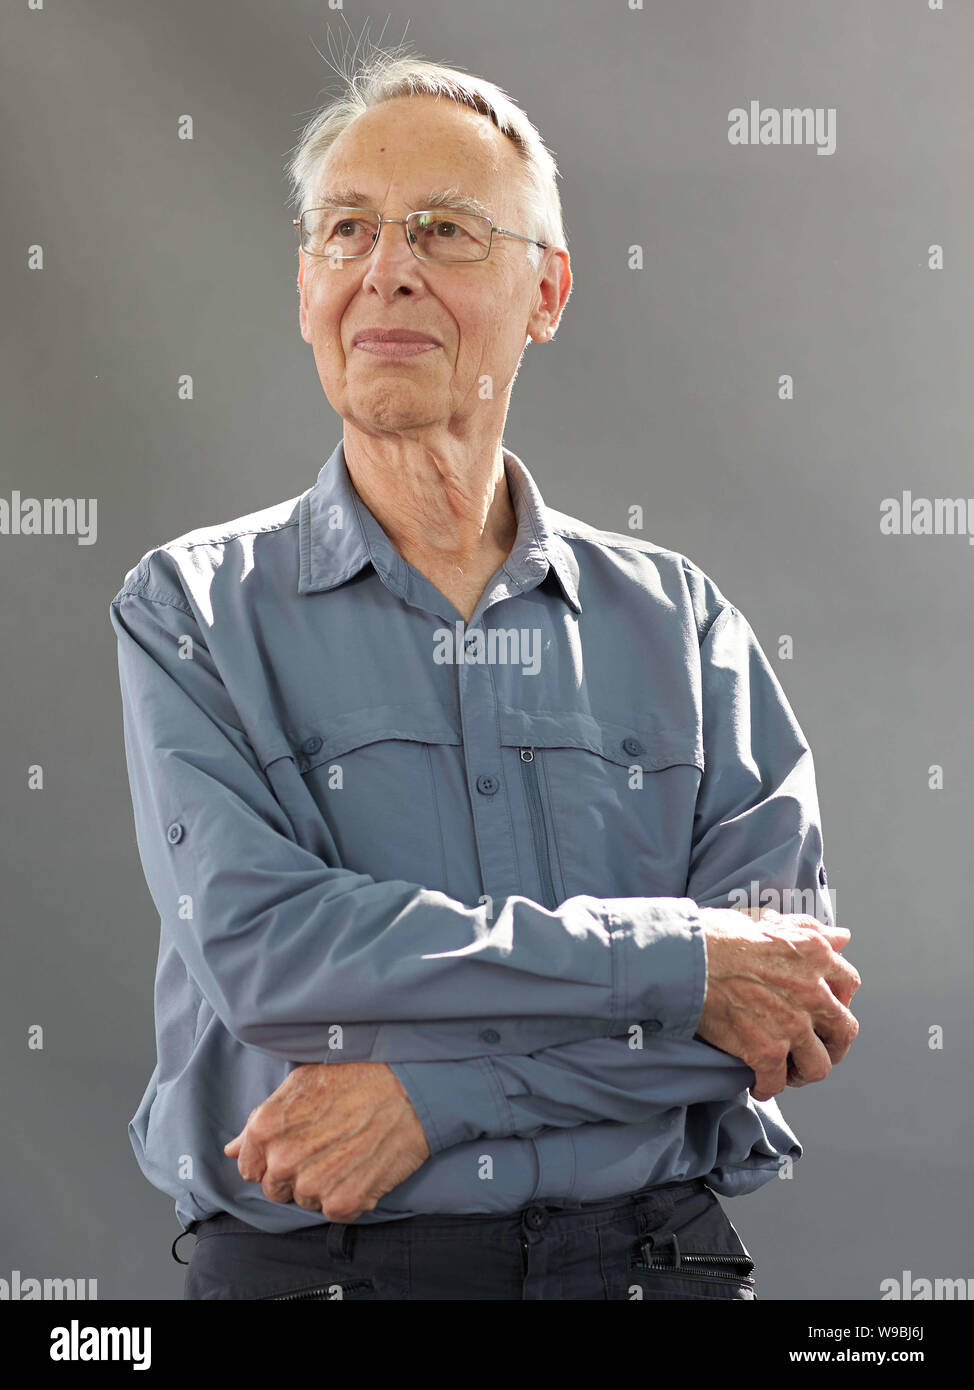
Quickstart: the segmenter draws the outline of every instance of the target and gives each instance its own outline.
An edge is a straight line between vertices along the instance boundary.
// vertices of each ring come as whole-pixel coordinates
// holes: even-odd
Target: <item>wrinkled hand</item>
[[[708,962],[706,994],[697,1035],[714,1046],[742,1059],[756,1073],[751,1093],[756,1100],[767,1101],[788,1086],[800,1086],[825,1079],[847,1053],[859,1030],[859,1023],[848,1007],[862,980],[858,972],[840,953],[852,936],[847,928],[824,924],[806,914],[782,914],[765,909],[754,922],[754,911],[700,908]]]
[[[260,1182],[267,1199],[321,1212],[329,1221],[350,1222],[375,1206],[381,1197],[419,1168],[430,1154],[429,1144],[409,1097],[391,1068],[383,1063],[353,1062],[332,1064],[308,1064],[297,1067],[266,1100],[252,1111],[243,1130],[223,1148],[227,1157],[236,1158],[241,1176],[248,1181]]]

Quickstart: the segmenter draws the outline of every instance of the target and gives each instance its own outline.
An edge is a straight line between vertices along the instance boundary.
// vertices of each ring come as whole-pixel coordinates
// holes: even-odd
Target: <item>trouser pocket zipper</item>
[[[673,1272],[699,1277],[724,1278],[739,1282],[753,1282],[750,1278],[755,1263],[746,1255],[738,1255],[721,1252],[682,1252],[675,1234],[665,1238],[666,1250],[655,1249],[652,1237],[639,1243],[639,1258],[633,1261],[632,1267]]]
[[[267,1296],[261,1301],[291,1301],[305,1299],[321,1299],[329,1301],[338,1301],[337,1297],[332,1291],[336,1284],[297,1290],[289,1293]],[[341,1291],[342,1297],[367,1290],[371,1287],[368,1280],[356,1280],[336,1285]]]

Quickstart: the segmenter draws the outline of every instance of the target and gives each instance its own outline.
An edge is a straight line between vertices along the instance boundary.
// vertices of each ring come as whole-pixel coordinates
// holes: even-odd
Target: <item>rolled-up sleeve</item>
[[[692,904],[682,899],[604,899],[576,895],[551,912],[523,896],[507,897],[488,922],[486,905],[470,908],[440,892],[401,880],[379,882],[367,875],[330,865],[298,843],[257,757],[192,612],[168,591],[154,589],[145,563],[112,602],[109,614],[116,633],[126,755],[138,846],[149,891],[191,978],[231,1034],[240,1041],[294,1062],[329,1060],[330,1030],[335,1024],[379,1021],[384,1025],[421,1023],[421,1046],[404,1027],[402,1057],[429,1056],[435,1024],[470,1018],[518,1019],[519,1052],[531,1035],[531,1020],[539,1021],[537,1045],[551,1044],[553,1023],[568,1020],[565,1039],[578,1039],[580,1021],[593,1036],[622,1031],[635,1018],[655,1016],[663,1027],[688,1037],[695,1026],[702,996],[702,950]],[[674,973],[690,952],[699,963],[698,989],[674,988]]]

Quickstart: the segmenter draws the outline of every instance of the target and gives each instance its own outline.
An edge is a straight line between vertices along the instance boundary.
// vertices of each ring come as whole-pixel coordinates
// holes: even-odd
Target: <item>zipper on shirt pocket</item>
[[[519,751],[524,785],[531,823],[545,906],[553,910],[557,907],[550,868],[549,847],[534,751],[534,747],[520,747]]]

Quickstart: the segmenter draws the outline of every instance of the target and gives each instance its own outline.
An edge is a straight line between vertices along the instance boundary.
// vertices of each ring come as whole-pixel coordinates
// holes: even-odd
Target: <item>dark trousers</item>
[[[313,1300],[458,1300],[755,1299],[754,1264],[717,1198],[702,1179],[641,1190],[625,1197],[570,1208],[536,1204],[506,1215],[422,1215],[368,1225],[333,1223],[286,1233],[266,1233],[223,1213],[189,1227],[197,1237],[186,1278],[184,1299]]]

